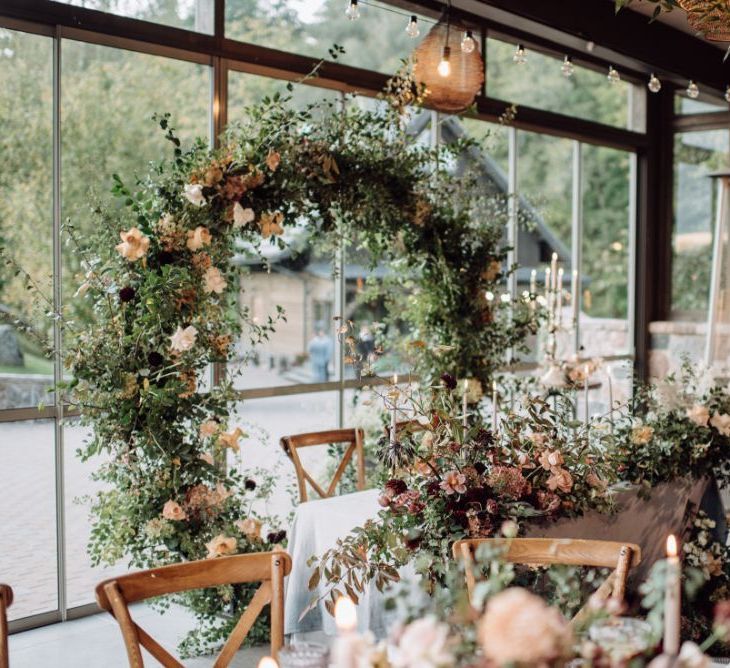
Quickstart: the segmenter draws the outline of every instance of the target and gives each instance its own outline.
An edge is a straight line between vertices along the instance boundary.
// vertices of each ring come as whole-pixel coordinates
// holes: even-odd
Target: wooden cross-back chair
[[[356,488],[361,491],[365,489],[365,468],[363,444],[363,429],[339,429],[333,430],[307,433],[285,436],[280,439],[280,444],[285,452],[293,462],[297,478],[300,497],[300,502],[306,502],[308,498],[307,482],[314,489],[321,498],[328,498],[334,495],[338,484],[348,465],[355,456],[356,476]],[[343,443],[348,445],[329,485],[326,490],[320,485],[304,467],[298,452],[300,448]]]
[[[13,592],[9,585],[0,583],[0,668],[8,668],[9,664],[8,633],[7,610],[11,605],[13,601]]]
[[[131,603],[169,594],[230,584],[262,582],[215,660],[214,668],[228,667],[265,605],[271,604],[271,655],[276,658],[284,640],[284,577],[291,572],[291,558],[285,551],[270,552],[229,556],[171,565],[105,580],[96,586],[96,598],[100,607],[114,616],[120,626],[131,668],[143,668],[141,645],[166,668],[185,668],[182,664],[133,621],[128,607]]]
[[[641,548],[634,544],[599,540],[532,538],[516,538],[514,539],[466,539],[455,542],[452,549],[454,558],[465,561],[465,574],[468,593],[472,597],[476,583],[474,571],[474,557],[479,546],[487,544],[503,548],[502,558],[511,563],[533,566],[543,566],[560,564],[567,565],[614,569],[608,577],[592,595],[601,601],[610,598],[623,601],[630,569],[641,562]],[[577,624],[585,614],[585,605],[572,621]]]

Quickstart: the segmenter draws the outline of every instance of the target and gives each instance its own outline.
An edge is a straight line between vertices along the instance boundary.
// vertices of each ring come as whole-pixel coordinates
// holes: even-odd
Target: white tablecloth
[[[333,618],[325,609],[322,603],[300,620],[301,613],[307,606],[315,593],[307,589],[312,570],[306,563],[312,555],[320,556],[335,545],[338,538],[345,538],[356,526],[361,526],[369,519],[375,519],[380,508],[377,500],[380,490],[368,490],[345,495],[302,503],[298,506],[289,535],[288,550],[293,562],[292,571],[287,579],[285,601],[285,634],[297,634],[322,630],[328,635],[336,635],[336,630]],[[372,584],[363,594],[358,605],[358,626],[361,633],[369,630],[379,637],[385,636],[388,628],[387,614],[384,609],[384,596]],[[416,578],[412,569],[406,568],[401,573],[402,580],[412,581]],[[326,590],[326,583],[321,581],[317,593],[321,596]]]

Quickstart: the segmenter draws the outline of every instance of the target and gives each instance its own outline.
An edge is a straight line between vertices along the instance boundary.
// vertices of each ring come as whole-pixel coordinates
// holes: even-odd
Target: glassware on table
[[[648,622],[642,620],[626,617],[618,617],[598,621],[589,628],[589,637],[594,642],[615,661],[625,660],[643,653],[653,645],[652,629]]]
[[[295,642],[279,651],[279,663],[281,668],[327,668],[329,651],[327,647],[318,643],[302,642]]]

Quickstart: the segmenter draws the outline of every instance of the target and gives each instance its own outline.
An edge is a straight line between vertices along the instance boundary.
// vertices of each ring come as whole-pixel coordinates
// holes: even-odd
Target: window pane
[[[96,10],[104,11],[119,15],[210,34],[214,33],[214,23],[213,18],[214,0],[168,0],[162,1],[116,0],[58,0],[64,3]]]
[[[337,44],[345,49],[345,53],[339,55],[337,61],[345,64],[392,74],[399,68],[402,59],[406,59],[433,25],[433,21],[419,16],[420,36],[414,39],[404,33],[410,15],[396,10],[391,6],[375,1],[359,4],[361,17],[353,22],[345,16],[346,2],[327,0],[299,0],[287,3],[251,2],[247,0],[226,0],[226,37],[313,57],[331,59],[327,51]]]
[[[0,261],[0,409],[36,406],[40,401],[50,402],[46,390],[53,382],[53,365],[46,355],[44,342],[52,342],[51,319],[45,315],[52,300],[52,42],[49,38],[0,29],[0,126],[3,134],[0,152],[3,157],[3,169],[0,175],[0,247],[14,263],[30,276],[43,297],[38,299],[27,288],[28,282],[23,275],[16,275],[13,268]],[[15,324],[19,319],[26,327]]]
[[[251,475],[256,468],[261,468],[275,476],[274,494],[266,505],[267,512],[284,517],[291,511],[293,499],[297,503],[299,498],[293,464],[282,451],[279,441],[284,436],[315,431],[322,431],[337,428],[337,412],[338,392],[316,393],[248,400],[238,405],[235,418],[250,437],[242,443],[240,456],[231,455],[230,464],[240,468],[247,475]],[[331,468],[327,454],[327,446],[311,446],[300,451],[304,467],[318,480],[325,479]],[[310,498],[318,498],[309,488]]]
[[[207,137],[209,129],[209,67],[122,50],[65,40],[62,45],[62,210],[64,219],[69,218],[83,240],[84,232],[97,224],[97,218],[90,209],[98,201],[109,203],[113,174],[117,172],[130,188],[134,189],[135,177],[146,174],[149,162],[172,156],[172,146],[151,116],[156,113],[172,112],[172,122],[184,145],[189,145],[195,137]],[[84,271],[71,244],[64,247],[64,295],[73,295],[83,280]],[[83,300],[75,299],[70,304],[74,309],[73,318],[83,321],[92,315],[83,306]]]
[[[3,478],[0,514],[0,579],[14,588],[15,600],[8,612],[11,620],[57,609],[57,581],[54,440],[54,429],[52,420],[0,423],[0,468]]]
[[[622,354],[629,351],[628,320],[628,308],[630,197],[630,157],[628,153],[607,148],[583,145],[583,257],[582,278],[583,298],[580,323],[582,355],[595,356]]]
[[[632,84],[622,81],[612,85],[607,82],[606,74],[577,66],[572,77],[564,77],[561,71],[562,61],[530,50],[526,52],[527,62],[521,66],[512,61],[517,46],[489,38],[487,42],[487,93],[491,97],[517,104],[574,116],[619,127],[628,127],[629,92]]]
[[[672,271],[672,310],[675,318],[704,320],[707,316],[711,267],[713,231],[716,201],[715,183],[707,176],[714,171],[727,166],[730,148],[728,131],[718,130],[678,134],[675,138],[674,195],[675,199],[674,212],[673,256]]]

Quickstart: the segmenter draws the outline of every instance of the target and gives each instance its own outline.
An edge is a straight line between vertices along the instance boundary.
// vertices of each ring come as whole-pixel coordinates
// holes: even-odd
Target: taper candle
[[[398,375],[394,374],[392,382],[393,384],[392,395],[392,410],[391,417],[390,440],[390,445],[394,446],[397,439],[397,402],[398,390],[397,386],[398,380]]]
[[[557,269],[558,253],[553,252],[551,259],[551,272],[552,288],[554,292],[557,285]]]
[[[584,369],[584,398],[585,418],[585,422],[587,428],[589,424],[589,380],[590,368],[588,364],[585,364]]]
[[[680,648],[681,592],[681,572],[677,541],[675,535],[669,535],[667,539],[667,561],[664,616],[664,629],[663,652],[666,655],[676,656],[679,652]]]
[[[270,657],[263,657],[259,662],[257,668],[279,668],[278,664],[274,658]]]
[[[558,322],[559,326],[562,325],[563,317],[563,282],[564,270],[561,266],[558,271],[557,288],[557,300]]]
[[[348,596],[340,596],[335,605],[335,619],[338,635],[333,644],[331,655],[330,668],[356,668],[358,664],[358,655],[361,644],[361,637],[356,633],[357,621],[357,613],[355,605]]]
[[[468,379],[465,378],[463,385],[462,408],[463,417],[462,418],[462,425],[465,431],[468,425],[467,415],[468,409],[468,390],[469,386]]]
[[[498,427],[498,401],[497,386],[496,381],[493,381],[492,386],[492,431],[496,434]]]
[[[535,296],[537,292],[537,269],[532,269],[530,277],[530,293]]]

